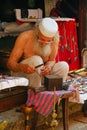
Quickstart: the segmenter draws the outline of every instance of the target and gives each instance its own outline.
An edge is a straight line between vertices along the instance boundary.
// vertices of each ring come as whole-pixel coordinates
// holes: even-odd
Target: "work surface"
[[[85,99],[86,101],[87,99],[87,69],[83,68],[75,71],[71,71],[73,72],[69,73],[69,76],[70,80],[68,84],[71,86],[72,86],[76,87],[79,91],[79,102],[77,103],[82,103],[83,104]],[[73,99],[73,101],[74,101],[74,100]]]
[[[55,102],[59,101],[57,102],[59,102],[60,99],[65,98],[67,97],[71,102],[84,103],[84,99],[85,101],[87,98],[87,72],[84,68],[76,71],[73,71],[69,73],[69,77],[68,77],[66,82],[63,84],[63,88],[65,89],[64,87],[68,86],[67,90],[56,91],[55,93],[56,97]],[[51,113],[53,108],[54,100],[54,92],[52,91],[45,91],[37,93],[32,92],[34,91],[29,91],[28,94],[27,104],[28,106],[32,106],[33,105],[36,111],[45,116],[49,115],[49,113]],[[69,95],[70,94],[72,95]]]
[[[0,90],[2,90],[14,87],[19,86],[28,86],[28,80],[26,78],[20,77],[14,77],[6,75],[0,75]]]
[[[26,78],[20,77],[14,77],[6,75],[0,75],[0,105],[1,103],[0,108],[0,112],[5,111],[12,108],[22,104],[26,102],[27,96],[27,92],[28,80]]]
[[[80,80],[81,81],[80,79],[80,77],[75,80],[75,78],[73,77],[72,83],[73,83],[73,85],[78,85]],[[85,125],[82,125],[82,129],[81,130],[83,129],[83,130],[86,130],[87,128],[85,129],[85,127],[83,127],[83,126],[85,126]],[[85,79],[85,81],[86,81],[86,77],[84,78],[82,77],[82,81],[84,81],[83,79]],[[82,90],[80,90],[81,93],[80,94],[82,94],[82,92],[85,92],[86,93],[86,91],[82,91]],[[15,127],[14,128],[12,128],[12,130],[15,130]],[[71,130],[74,130],[70,127]],[[17,130],[17,127],[16,127],[16,130]],[[50,130],[47,128],[47,130]],[[62,130],[62,128],[59,129]],[[80,84],[81,86],[82,84]],[[83,87],[81,87],[82,89]],[[81,123],[79,123],[81,125]],[[87,83],[87,82],[84,82]],[[23,122],[22,122],[23,125]],[[56,130],[56,127],[55,130]],[[74,83],[76,83],[74,84]],[[69,82],[70,83],[70,82]],[[72,88],[72,87],[71,87]],[[67,92],[67,91],[66,91]],[[5,118],[6,119],[6,118]],[[60,123],[61,124],[61,123]],[[17,124],[18,125],[18,124]],[[59,127],[59,126],[58,127]],[[18,129],[19,130],[19,129]],[[22,129],[21,129],[22,130]],[[39,130],[39,129],[38,130]],[[45,129],[46,130],[46,129]],[[75,130],[75,129],[74,129]],[[76,129],[77,130],[77,129]],[[79,129],[80,130],[80,129]]]

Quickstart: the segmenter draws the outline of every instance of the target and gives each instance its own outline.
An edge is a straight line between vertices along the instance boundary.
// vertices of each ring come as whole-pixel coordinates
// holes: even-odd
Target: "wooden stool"
[[[69,98],[72,96],[74,96],[72,95],[76,93],[74,92],[69,92],[71,93],[66,93],[62,95],[61,96],[62,104],[62,108],[63,122],[63,130],[69,130],[69,113],[68,106]],[[25,114],[25,130],[35,130],[35,127],[33,128],[31,127],[32,125],[30,122],[30,116],[31,112],[35,109],[33,109],[34,106],[27,107],[26,105],[22,105],[22,109],[24,114]],[[35,125],[36,124],[33,125],[34,127]],[[35,119],[34,122],[36,121]]]
[[[33,110],[33,106],[29,107],[27,107],[27,106],[23,104],[21,107],[23,112],[25,116],[25,130],[31,130],[30,115]]]
[[[24,112],[25,118],[25,130],[35,130],[35,124],[34,124],[36,120],[35,118],[36,118],[35,116],[34,119],[35,119],[33,124],[32,123],[30,119],[30,115],[34,109],[33,110],[33,106],[31,106],[29,107],[23,104],[21,107],[22,109],[23,114]],[[63,121],[63,130],[69,130],[69,118],[68,105],[68,98],[65,96],[66,95],[68,94],[65,94],[64,96],[63,94],[62,101],[62,107]],[[32,124],[33,126],[32,128]]]

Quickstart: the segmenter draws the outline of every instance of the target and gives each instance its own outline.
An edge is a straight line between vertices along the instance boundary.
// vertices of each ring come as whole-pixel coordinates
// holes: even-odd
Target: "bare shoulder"
[[[34,30],[28,30],[30,31],[25,31],[21,33],[18,37],[19,39],[19,37],[24,38],[28,38],[32,36],[33,36],[34,32]]]
[[[30,30],[28,31],[22,32],[17,38],[15,44],[20,45],[24,45],[30,38],[31,40],[34,34],[34,30]]]

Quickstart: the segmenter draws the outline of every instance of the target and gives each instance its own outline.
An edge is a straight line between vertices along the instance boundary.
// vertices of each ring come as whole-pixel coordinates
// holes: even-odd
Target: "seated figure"
[[[58,25],[55,21],[55,20],[49,17],[45,17],[47,18],[44,18],[39,22],[35,26],[32,30],[26,31],[20,34],[16,40],[14,47],[11,53],[7,64],[8,68],[12,71],[15,76],[20,76],[25,77],[29,79],[29,86],[34,87],[40,87],[42,84],[43,80],[42,80],[44,76],[50,74],[54,75],[58,75],[62,77],[64,82],[66,80],[67,74],[69,70],[69,68],[68,64],[64,61],[58,61],[58,63],[57,64],[55,59],[58,52],[59,38]],[[41,67],[37,68],[38,65],[41,65]]]

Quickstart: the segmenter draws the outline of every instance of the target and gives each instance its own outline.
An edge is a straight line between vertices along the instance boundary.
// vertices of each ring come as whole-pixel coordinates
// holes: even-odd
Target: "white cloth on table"
[[[18,77],[6,76],[0,76],[0,90],[1,90],[14,87],[17,86],[28,86],[29,81],[28,80],[28,79],[22,77]]]

